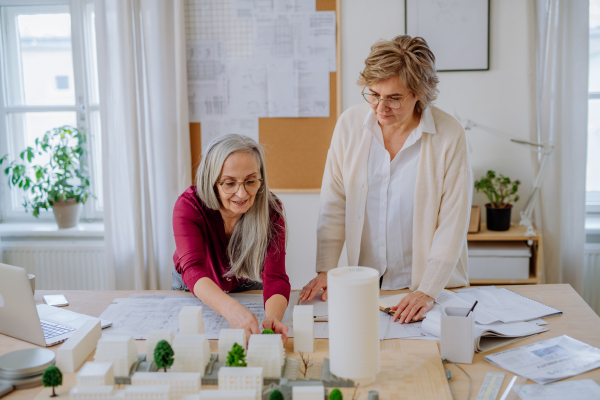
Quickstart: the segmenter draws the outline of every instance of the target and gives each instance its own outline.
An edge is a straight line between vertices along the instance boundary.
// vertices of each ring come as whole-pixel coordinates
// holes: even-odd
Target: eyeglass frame
[[[361,93],[366,102],[371,105],[375,105],[377,108],[381,101],[383,101],[386,107],[387,107],[394,110],[400,109],[402,107],[402,103],[412,92],[413,91],[409,91],[401,100],[393,99],[384,99],[373,94],[364,92],[367,86],[365,86],[362,93]],[[392,100],[400,102],[400,106],[396,108],[390,107],[387,102],[388,100]],[[369,102],[365,96],[366,95],[367,95],[375,97],[378,101],[378,103],[376,104]]]
[[[233,194],[237,193],[237,190],[238,192],[241,184],[246,192],[246,193],[251,194],[258,193],[259,190],[263,187],[262,184],[264,183],[264,179],[262,178],[256,178],[252,179],[249,179],[245,181],[220,181],[222,182],[217,181],[216,183],[220,185],[224,193],[229,194]],[[246,182],[251,181],[253,180],[257,180],[261,182],[261,185],[258,189],[254,192],[249,191],[246,187]],[[229,182],[234,182],[238,184],[238,185],[235,191],[231,193],[227,193],[223,188],[224,183],[231,183]]]

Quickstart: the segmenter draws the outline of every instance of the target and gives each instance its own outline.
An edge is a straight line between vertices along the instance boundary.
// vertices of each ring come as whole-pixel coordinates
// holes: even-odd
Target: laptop
[[[81,326],[88,320],[99,320],[96,318],[43,304],[36,306],[30,283],[25,269],[0,263],[0,333],[41,346],[52,346],[66,340]],[[112,322],[101,320],[101,328],[109,327]]]

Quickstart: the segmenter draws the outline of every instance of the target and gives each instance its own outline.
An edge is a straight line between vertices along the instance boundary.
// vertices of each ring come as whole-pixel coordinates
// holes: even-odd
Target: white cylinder
[[[330,367],[331,373],[341,378],[350,379],[358,383],[363,387],[374,382],[377,374],[380,370],[380,355],[378,306],[379,290],[379,274],[376,269],[364,267],[339,267],[328,272],[328,314]]]

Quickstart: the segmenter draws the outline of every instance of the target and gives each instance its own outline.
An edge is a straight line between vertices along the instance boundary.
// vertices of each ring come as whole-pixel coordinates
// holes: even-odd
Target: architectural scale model
[[[325,390],[323,386],[294,386],[292,389],[292,396],[293,400],[324,400]]]
[[[282,371],[286,357],[281,336],[281,334],[270,334],[266,335],[258,334],[253,334],[250,338],[247,352],[246,361],[249,367],[263,367],[263,378],[280,378],[282,375]]]
[[[157,343],[163,340],[167,341],[171,346],[174,339],[174,334],[172,330],[168,329],[152,329],[148,331],[147,338],[145,342],[146,350],[146,361],[150,362],[154,362],[154,351]]]
[[[171,390],[172,400],[178,400],[185,395],[199,393],[201,389],[201,378],[200,373],[188,373],[182,372],[178,373],[170,372],[136,372],[131,379],[131,385],[152,386],[170,386]]]
[[[380,370],[379,315],[373,310],[378,310],[379,288],[379,275],[376,269],[364,267],[341,267],[330,270],[327,275],[328,289],[328,317],[329,337],[336,340],[329,340],[329,349],[331,373],[342,378],[351,379],[362,387],[373,383],[377,374]],[[349,314],[346,310],[353,310]]]
[[[194,395],[197,397],[192,397],[184,398],[184,400],[255,400],[256,395],[254,390],[204,390],[198,395]]]
[[[203,315],[203,310],[201,306],[184,306],[179,314],[179,334],[205,334],[204,326]]]
[[[244,329],[222,329],[219,334],[218,347],[218,352],[219,356],[218,360],[221,362],[225,362],[229,351],[231,351],[234,343],[238,343],[238,345],[242,346],[246,351],[246,337]]]
[[[170,370],[173,372],[197,372],[204,376],[206,367],[210,361],[211,357],[210,345],[208,340],[204,334],[179,334],[174,338],[172,346],[175,353],[174,358],[174,362]]]
[[[59,347],[56,353],[56,364],[63,372],[70,373],[75,372],[92,352],[96,349],[97,343],[102,335],[101,330],[101,324],[100,320],[89,320],[84,323],[68,340]]]
[[[106,386],[115,385],[114,378],[113,362],[86,362],[76,375],[76,387],[89,387]]]
[[[300,353],[298,352],[310,353],[314,352],[314,328],[313,305],[296,305],[293,310],[293,322],[294,344],[294,353]]]
[[[255,394],[255,400],[260,400],[261,398],[263,386],[263,368],[251,367],[223,367],[219,369],[218,376],[218,384],[219,390],[253,390]]]
[[[114,376],[118,377],[124,377],[129,376],[131,368],[138,360],[137,349],[135,341],[131,335],[113,334],[107,334],[100,338],[98,342],[94,358],[95,361],[100,362],[108,361],[113,363]]]
[[[108,386],[89,386],[82,387],[76,386],[71,389],[69,393],[70,397],[70,400],[113,400],[116,396],[117,392],[112,384]]]
[[[113,400],[171,400],[171,392],[172,388],[168,386],[144,386],[132,385],[130,386],[126,386],[124,390],[117,394],[117,396],[122,393],[123,397]]]

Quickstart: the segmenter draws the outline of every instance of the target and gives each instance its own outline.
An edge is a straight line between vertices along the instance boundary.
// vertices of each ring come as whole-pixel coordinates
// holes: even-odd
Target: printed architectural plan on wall
[[[272,117],[285,118],[312,117],[330,117],[330,72],[336,72],[336,16],[334,11],[316,12],[316,0],[186,0],[186,25],[188,89],[190,122],[202,122],[202,148],[206,149],[209,142],[216,137],[229,133],[237,133],[249,136],[258,141],[258,118]]]

